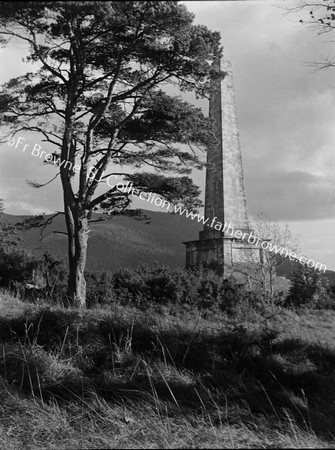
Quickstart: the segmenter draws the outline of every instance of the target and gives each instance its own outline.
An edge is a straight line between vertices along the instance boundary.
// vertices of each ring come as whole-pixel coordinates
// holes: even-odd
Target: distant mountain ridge
[[[123,267],[130,267],[135,268],[142,264],[154,265],[155,263],[172,267],[185,267],[185,247],[182,242],[198,239],[198,234],[203,225],[178,214],[173,215],[166,213],[154,211],[142,210],[144,214],[150,218],[150,224],[145,220],[141,220],[125,216],[117,216],[111,217],[106,215],[94,214],[92,219],[104,218],[103,222],[94,222],[90,224],[90,235],[87,260],[87,269],[91,271],[115,271]],[[64,215],[58,215],[44,231],[44,237],[40,240],[40,229],[34,228],[20,233],[25,248],[42,255],[46,250],[56,256],[67,258],[67,239],[65,235],[53,232],[66,232]],[[299,262],[286,259],[279,267],[278,275],[289,278],[300,266]],[[15,224],[33,216],[18,216],[3,214],[0,218],[2,222]],[[335,271],[326,270],[325,276],[335,285]],[[44,216],[48,218],[52,216]]]

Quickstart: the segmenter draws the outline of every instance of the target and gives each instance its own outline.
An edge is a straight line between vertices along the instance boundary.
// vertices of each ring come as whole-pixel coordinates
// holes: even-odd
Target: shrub
[[[299,307],[303,306],[311,308],[326,309],[335,309],[335,299],[327,278],[315,270],[306,266],[301,266],[293,276],[291,288],[284,304],[284,306]]]
[[[245,288],[232,280],[227,280],[208,269],[186,269],[163,267],[151,267],[144,265],[136,269],[124,268],[114,273],[112,277],[106,275],[103,284],[96,275],[88,275],[88,293],[90,307],[97,303],[107,304],[116,301],[124,305],[133,306],[143,309],[150,307],[157,308],[165,307],[174,308],[186,307],[204,310],[220,310],[225,312],[232,313],[239,303],[244,301],[246,294]]]
[[[103,305],[110,304],[115,301],[115,293],[112,281],[112,276],[106,272],[104,272],[100,275],[90,272],[86,272],[85,275],[86,281],[87,297],[86,301],[87,303],[87,307],[90,308],[98,304]]]
[[[36,256],[21,248],[20,245],[0,247],[0,286],[14,291],[15,295],[19,295],[26,297],[30,300],[36,300],[37,297],[42,296],[45,298],[59,299],[64,293],[66,284],[67,270],[63,259],[56,259],[47,252],[42,256]],[[30,291],[25,288],[27,283],[37,286],[39,289]]]
[[[36,257],[33,256],[26,251],[18,247],[6,248],[0,247],[0,285],[4,287],[10,287],[13,282],[22,283],[27,282],[31,277],[32,273],[37,267],[39,262]]]
[[[146,278],[145,274],[146,268],[144,267],[136,270],[125,268],[118,271],[113,275],[112,280],[113,287],[117,297],[118,301],[123,304],[134,304],[135,306],[142,307],[146,305],[150,298],[150,290],[146,283]]]

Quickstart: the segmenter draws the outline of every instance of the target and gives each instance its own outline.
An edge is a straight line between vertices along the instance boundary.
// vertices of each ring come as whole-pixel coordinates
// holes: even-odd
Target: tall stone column
[[[216,79],[212,81],[212,92],[209,104],[209,116],[213,119],[216,139],[216,143],[207,150],[206,188],[205,195],[205,218],[210,218],[199,235],[199,240],[184,243],[186,247],[186,267],[199,266],[214,259],[222,261],[230,265],[245,258],[244,254],[247,249],[255,251],[248,243],[222,230],[225,224],[236,231],[241,230],[243,234],[250,232],[247,211],[242,162],[235,99],[231,62],[218,60],[214,63],[226,73],[224,80]],[[218,227],[211,226],[213,218]],[[217,224],[222,223],[222,229]]]
[[[205,196],[205,217],[213,218],[217,217],[218,222],[230,224],[236,229],[249,230],[249,224],[247,212],[242,161],[239,136],[231,62],[223,61],[221,65],[221,70],[227,73],[223,80],[215,80],[209,104],[209,117],[213,119],[217,144],[208,150],[207,155],[206,187]],[[222,236],[216,229],[206,226],[200,237],[202,239]],[[216,64],[220,64],[219,60]]]

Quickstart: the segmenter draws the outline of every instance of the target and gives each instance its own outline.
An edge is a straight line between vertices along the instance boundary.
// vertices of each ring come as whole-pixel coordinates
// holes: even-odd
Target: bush
[[[10,287],[14,283],[18,283],[20,284],[29,281],[32,275],[33,270],[37,268],[39,261],[33,256],[21,248],[15,247],[10,248],[0,248],[0,285],[3,287]]]
[[[126,306],[132,306],[142,309],[151,308],[160,309],[165,306],[173,310],[179,308],[221,311],[232,313],[240,302],[244,302],[247,294],[245,288],[231,280],[224,279],[211,270],[205,269],[198,270],[194,269],[172,269],[168,267],[151,267],[144,265],[136,269],[123,268],[111,275],[104,274],[100,276],[87,273],[87,301],[89,307],[99,304],[110,304],[116,302]]]
[[[18,245],[13,246],[8,246],[0,247],[0,286],[10,289],[15,295],[19,295],[30,300],[36,300],[37,297],[52,298],[53,300],[58,299],[62,296],[65,291],[67,271],[64,261],[60,259],[56,259],[47,252],[42,256],[35,256],[23,249]],[[25,286],[29,283],[38,289],[27,290]]]
[[[287,307],[306,307],[320,309],[335,309],[335,301],[334,294],[329,284],[328,279],[314,269],[302,265],[293,276],[291,288],[284,304]]]
[[[98,304],[103,305],[110,304],[115,301],[115,293],[112,281],[112,276],[104,271],[100,276],[98,274],[90,272],[85,272],[87,295],[86,301],[88,309]]]

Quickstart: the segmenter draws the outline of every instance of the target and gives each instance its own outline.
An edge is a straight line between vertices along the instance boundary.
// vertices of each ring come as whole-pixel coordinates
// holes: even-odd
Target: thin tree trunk
[[[69,273],[67,291],[68,298],[72,306],[82,307],[86,307],[86,284],[84,276],[87,248],[88,215],[74,194],[71,183],[71,171],[65,164],[60,167],[61,178],[63,189],[64,208],[68,238],[68,253]],[[61,157],[62,161],[70,161],[70,167],[74,166],[75,160],[76,149],[73,137],[77,107],[78,91],[78,83],[75,60],[74,49],[75,45],[71,42],[70,53],[71,51],[70,66],[70,71],[72,76],[68,85],[68,97],[65,114],[65,131],[62,144]]]
[[[88,225],[88,219],[89,211],[78,207],[72,208],[67,205],[65,215],[68,234],[69,273],[68,282],[67,294],[72,305],[78,307],[84,308],[86,305],[86,283],[84,274],[86,263],[88,240],[88,234],[89,230]]]

